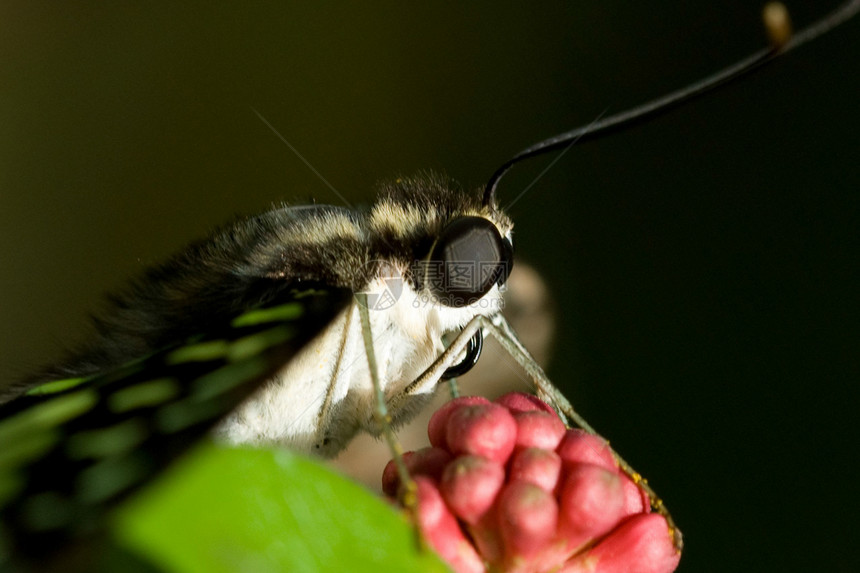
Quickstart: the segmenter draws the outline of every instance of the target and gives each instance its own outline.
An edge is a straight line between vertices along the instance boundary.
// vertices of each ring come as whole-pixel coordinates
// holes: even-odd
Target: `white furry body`
[[[307,346],[258,392],[225,419],[215,431],[218,436],[232,443],[278,443],[300,451],[331,457],[341,451],[359,430],[378,435],[379,430],[373,417],[374,396],[359,316],[358,302],[353,302],[315,339]],[[402,292],[394,305],[384,310],[369,310],[374,350],[378,365],[381,385],[389,403],[432,364],[444,350],[442,334],[464,327],[474,316],[492,314],[500,309],[501,294],[497,286],[475,304],[461,308],[452,308],[422,298],[404,282]],[[407,422],[433,397],[438,380],[418,387],[398,403],[398,410],[390,412],[394,426]],[[382,292],[386,285],[380,277],[363,292]]]

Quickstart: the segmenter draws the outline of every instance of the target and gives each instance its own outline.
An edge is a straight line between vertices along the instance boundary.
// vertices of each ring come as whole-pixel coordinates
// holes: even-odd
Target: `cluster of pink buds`
[[[617,572],[668,573],[675,570],[680,557],[673,545],[671,533],[663,516],[651,513],[648,497],[620,470],[605,440],[578,430],[567,430],[550,406],[531,395],[510,393],[493,402],[481,397],[460,397],[449,402],[435,413],[428,426],[431,447],[405,454],[403,458],[417,486],[417,516],[422,533],[435,550],[459,573],[493,571],[516,572]],[[401,485],[395,464],[390,461],[383,475],[383,490],[393,498]]]

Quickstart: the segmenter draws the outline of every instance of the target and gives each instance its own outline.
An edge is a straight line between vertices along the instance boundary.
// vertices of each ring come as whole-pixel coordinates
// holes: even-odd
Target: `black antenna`
[[[590,141],[638,125],[661,115],[718,87],[734,80],[842,24],[860,11],[860,0],[850,0],[793,36],[787,10],[780,2],[772,2],[766,5],[763,11],[764,24],[771,45],[700,81],[638,106],[541,141],[521,151],[497,169],[486,185],[483,200],[483,206],[492,206],[495,201],[495,191],[500,179],[514,165],[526,159],[579,143]]]

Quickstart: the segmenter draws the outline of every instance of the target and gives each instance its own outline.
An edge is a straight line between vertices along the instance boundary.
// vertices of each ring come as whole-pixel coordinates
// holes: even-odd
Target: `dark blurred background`
[[[499,164],[524,146],[698,79],[764,45],[757,2],[625,2],[610,0],[533,5],[375,3],[371,6],[186,3],[144,7],[132,2],[37,3],[5,0],[0,9],[0,379],[12,379],[51,359],[86,332],[86,313],[98,308],[101,294],[235,214],[251,214],[282,200],[339,204],[339,199],[251,110],[256,109],[340,192],[356,204],[372,200],[376,181],[429,168],[443,171],[469,186],[481,185]],[[858,217],[860,213],[860,81],[860,19],[803,48],[754,77],[632,132],[569,150],[513,208],[518,254],[535,265],[556,296],[559,333],[550,374],[586,416],[663,494],[687,538],[681,571],[772,570],[856,571],[857,494],[855,477],[860,340]],[[514,198],[553,159],[548,157],[516,167],[499,188],[502,204]],[[821,1],[790,4],[799,27],[835,3]]]

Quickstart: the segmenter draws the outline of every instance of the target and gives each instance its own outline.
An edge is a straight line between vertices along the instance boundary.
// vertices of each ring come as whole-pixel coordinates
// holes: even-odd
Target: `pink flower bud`
[[[506,485],[499,497],[498,506],[498,522],[508,561],[527,560],[544,550],[555,536],[558,516],[558,508],[555,498],[548,492],[530,483],[518,481],[514,481]]]
[[[552,407],[535,396],[519,392],[511,392],[496,399],[494,402],[507,408],[513,413],[517,412],[536,411],[543,411],[553,415],[557,416]]]
[[[569,467],[560,496],[559,533],[565,538],[570,548],[576,548],[592,538],[600,537],[612,529],[624,514],[625,496],[622,478],[616,473],[592,464],[576,464]]]
[[[560,570],[569,573],[671,573],[680,561],[664,518],[650,512],[649,498],[621,469],[606,440],[579,430],[566,430],[556,412],[535,397],[512,392],[491,403],[480,397],[462,397],[449,402],[433,415],[427,431],[434,446],[403,455],[406,466],[418,485],[418,523],[425,537],[456,572],[483,573],[486,569],[508,573],[535,573]],[[395,495],[401,481],[392,461],[383,474],[383,491]]]
[[[504,464],[514,448],[517,428],[513,417],[507,409],[499,405],[490,403],[481,405],[463,406],[453,411],[448,419],[446,436],[449,450],[455,454],[464,454],[479,455]]]
[[[608,536],[594,547],[570,560],[561,571],[565,573],[670,573],[677,568],[681,555],[675,550],[667,523],[663,517],[657,514],[642,514],[628,518]]]
[[[618,467],[614,457],[606,441],[598,436],[590,434],[580,429],[569,429],[565,434],[556,450],[565,466],[578,463],[584,463],[597,465],[614,472]]]
[[[489,509],[479,520],[476,524],[468,526],[469,533],[480,555],[486,563],[500,563],[503,558],[503,543],[499,529],[498,522],[498,508],[495,503]]]
[[[511,461],[509,474],[511,481],[517,480],[527,482],[535,485],[552,494],[557,486],[562,464],[560,457],[554,452],[548,450],[536,448],[526,448],[515,453]]]
[[[630,515],[638,513],[648,513],[650,510],[650,500],[647,494],[625,475],[621,474],[625,496],[624,515]]]
[[[411,476],[422,475],[427,476],[438,482],[445,467],[452,458],[451,454],[440,448],[428,447],[412,452],[403,453],[404,462]],[[382,488],[384,493],[392,497],[396,497],[400,484],[400,477],[395,463],[392,459],[385,467],[382,478]]]
[[[458,573],[481,573],[485,571],[482,561],[472,545],[462,532],[456,519],[450,512],[444,502],[439,491],[430,479],[424,476],[417,476],[415,480],[417,487],[418,510],[417,515],[421,531],[425,538],[439,555]]]
[[[534,410],[525,412],[514,412],[513,415],[517,425],[516,447],[520,448],[533,447],[548,450],[555,450],[567,430],[557,415],[547,413],[543,411]]]
[[[487,404],[491,402],[485,398],[480,396],[462,396],[454,399],[448,402],[438,409],[432,416],[428,424],[428,435],[431,445],[440,448],[448,448],[447,439],[446,440],[448,418],[453,411],[458,408],[465,405]]]
[[[497,462],[478,456],[460,456],[447,465],[441,478],[440,489],[443,497],[454,514],[469,524],[476,524],[493,503],[505,480],[505,471],[502,465]]]
[[[396,498],[398,494],[398,490],[400,485],[400,480],[397,466],[394,459],[391,459],[386,465],[383,471],[382,478],[382,487],[383,493],[392,498]],[[404,462],[415,453],[413,452],[407,452],[403,454]]]

